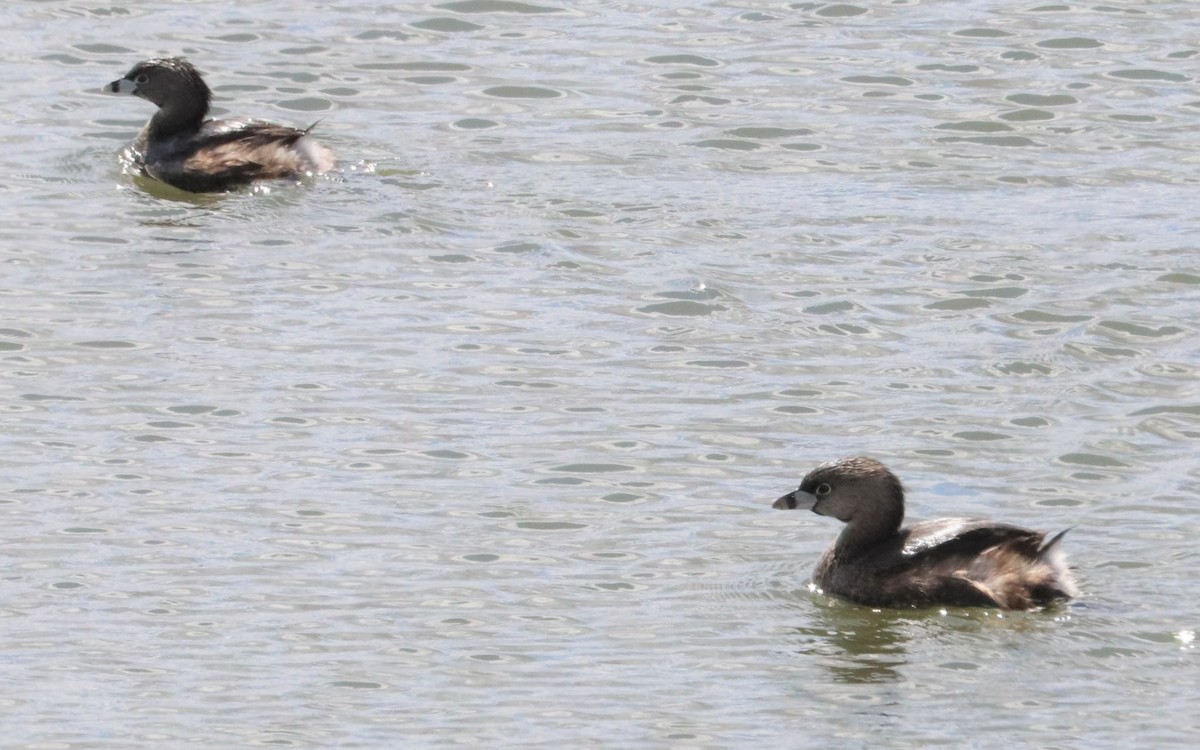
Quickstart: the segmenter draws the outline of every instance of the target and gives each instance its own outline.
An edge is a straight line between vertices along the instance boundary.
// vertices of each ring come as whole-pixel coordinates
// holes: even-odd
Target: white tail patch
[[[1052,569],[1058,587],[1071,598],[1077,597],[1079,592],[1073,575],[1068,564],[1066,554],[1061,548],[1060,542],[1069,529],[1067,529],[1056,535],[1040,549],[1038,559]]]
[[[292,145],[299,153],[303,159],[307,161],[309,166],[308,170],[315,174],[321,174],[333,168],[336,162],[332,152],[328,148],[304,135]]]

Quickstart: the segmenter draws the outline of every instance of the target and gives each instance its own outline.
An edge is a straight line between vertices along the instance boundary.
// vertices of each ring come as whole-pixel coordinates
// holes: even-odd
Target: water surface
[[[3,413],[0,723],[12,748],[509,746],[514,747],[1191,747],[1196,739],[1195,540],[1200,533],[1197,211],[1197,47],[1192,3],[1025,6],[994,2],[621,4],[473,1],[435,4],[327,3],[305,10],[263,1],[233,5],[8,3],[0,13],[6,27],[0,242],[0,403]],[[1053,612],[871,612],[808,592],[806,574],[837,529],[828,519],[768,507],[817,462],[858,452],[884,459],[909,485],[911,516],[984,515],[1045,529],[1064,529],[1085,597]],[[99,93],[140,58],[185,53],[207,74],[220,112],[311,124],[343,161],[326,180],[190,200],[122,174],[115,155],[152,113],[149,103]]]

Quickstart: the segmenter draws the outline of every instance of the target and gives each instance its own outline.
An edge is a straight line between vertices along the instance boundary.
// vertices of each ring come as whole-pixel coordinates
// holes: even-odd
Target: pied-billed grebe
[[[772,506],[777,509],[805,509],[846,522],[845,528],[819,561],[813,573],[813,581],[823,592],[863,604],[876,607],[983,606],[1022,610],[1077,596],[1076,586],[1058,545],[1066,530],[1045,541],[1044,533],[986,520],[959,518],[938,519],[901,528],[904,512],[904,490],[898,478],[879,462],[867,457],[852,457],[821,464],[805,476],[798,489],[779,498]]]
[[[333,153],[307,136],[311,128],[303,130],[250,119],[205,120],[213,94],[196,69],[183,58],[155,58],[138,63],[124,77],[107,85],[104,90],[138,96],[155,104],[159,109],[124,154],[131,164],[150,176],[186,191],[197,192],[223,191],[263,179],[290,178],[325,172],[334,166]]]

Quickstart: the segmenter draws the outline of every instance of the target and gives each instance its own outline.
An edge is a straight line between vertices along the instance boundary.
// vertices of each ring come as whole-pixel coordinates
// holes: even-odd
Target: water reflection
[[[1061,632],[1061,623],[1071,620],[1069,609],[1082,606],[1077,602],[1029,612],[1006,612],[985,608],[964,608],[909,610],[874,609],[837,600],[816,594],[809,610],[811,620],[808,625],[796,627],[792,631],[801,638],[798,653],[819,658],[818,663],[839,684],[891,683],[900,680],[908,667],[927,668],[929,659],[938,670],[974,671],[984,667],[975,651],[986,643],[1001,644],[1032,638],[1039,634],[1052,637]],[[928,653],[927,643],[933,643],[935,654]]]
[[[796,628],[795,633],[803,638],[799,652],[819,656],[821,666],[827,669],[836,682],[851,684],[891,682],[899,678],[898,669],[907,663],[908,627],[911,617],[831,601],[823,606],[819,605],[811,610],[813,618],[812,625]]]

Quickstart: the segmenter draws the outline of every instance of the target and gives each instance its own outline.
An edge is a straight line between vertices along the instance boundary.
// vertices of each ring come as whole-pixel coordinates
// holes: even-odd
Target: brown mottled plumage
[[[138,63],[124,77],[107,85],[104,90],[135,95],[156,104],[159,110],[124,153],[126,160],[143,173],[186,191],[201,192],[223,191],[263,179],[291,178],[328,171],[334,166],[333,153],[307,136],[311,128],[303,130],[250,119],[205,120],[213,95],[197,70],[183,58],[155,58]]]
[[[880,463],[867,457],[853,457],[822,464],[805,476],[799,488],[775,501],[774,509],[806,509],[844,521],[847,526],[817,564],[812,581],[825,592],[866,605],[884,607],[985,606],[1024,610],[1077,596],[1077,588],[1058,546],[1065,530],[1046,541],[1043,533],[986,520],[955,518],[934,520],[901,528],[904,514],[904,491],[899,479]]]

